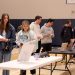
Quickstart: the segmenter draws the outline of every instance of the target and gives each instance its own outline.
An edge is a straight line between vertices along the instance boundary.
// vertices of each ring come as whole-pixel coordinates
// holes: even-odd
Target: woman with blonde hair
[[[23,44],[30,41],[35,40],[37,39],[35,34],[31,29],[30,31],[29,21],[25,20],[23,21],[22,22],[22,30],[20,30],[17,34],[16,43],[20,46],[18,47],[22,47]],[[26,75],[26,70],[21,70],[20,73],[20,75]],[[31,74],[34,75],[36,72],[35,68],[34,70],[31,70]]]

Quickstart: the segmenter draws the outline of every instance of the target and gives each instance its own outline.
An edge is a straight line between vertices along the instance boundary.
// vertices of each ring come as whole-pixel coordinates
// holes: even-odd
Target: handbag
[[[9,51],[9,47],[8,43],[4,43],[3,53],[4,52],[8,52]]]

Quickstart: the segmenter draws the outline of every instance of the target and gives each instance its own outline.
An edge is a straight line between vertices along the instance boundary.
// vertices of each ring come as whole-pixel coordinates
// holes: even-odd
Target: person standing
[[[40,16],[36,16],[35,19],[35,21],[30,24],[30,29],[34,31],[36,35],[38,40],[38,44],[37,46],[38,50],[37,48],[36,53],[39,53],[41,48],[41,40],[42,36],[40,26],[41,20],[42,22],[42,17]]]
[[[71,46],[71,41],[73,38],[73,33],[72,29],[71,20],[67,20],[63,28],[62,27],[61,36],[62,43],[61,48],[62,50],[66,50],[70,48]]]
[[[73,30],[72,32],[73,28],[72,30],[71,20],[67,20],[63,28],[62,27],[61,36],[62,43],[61,46],[61,51],[70,50],[71,50],[73,44],[72,40],[73,42]],[[65,54],[63,54],[63,56],[62,60],[66,59],[65,58]],[[72,57],[71,55],[70,58]]]
[[[52,27],[54,22],[54,20],[52,19],[48,19],[47,23],[44,24],[41,28],[41,32],[43,36],[42,40],[41,38],[42,48],[43,46],[42,52],[46,52],[44,51],[48,52],[51,51],[52,44],[52,40],[54,36],[54,31]]]
[[[4,37],[2,38],[0,38],[0,63],[8,61],[10,61],[11,57],[11,52],[13,48],[13,43],[14,43],[16,39],[15,32],[15,28],[10,24],[9,19],[9,15],[7,13],[3,13],[5,14],[2,14],[0,25],[0,36]],[[9,75],[9,70],[3,70],[3,75]]]
[[[37,41],[37,38],[35,34],[31,29],[30,31],[29,22],[30,21],[25,20],[23,21],[22,22],[22,29],[17,33],[16,42],[20,48],[21,48],[23,44],[34,40],[35,41]],[[21,70],[20,73],[20,75],[26,75],[26,70]],[[36,74],[36,70],[34,69],[30,71],[32,75],[35,75]]]

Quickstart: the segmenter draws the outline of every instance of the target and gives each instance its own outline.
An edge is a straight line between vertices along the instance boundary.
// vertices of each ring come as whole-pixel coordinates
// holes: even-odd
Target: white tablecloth
[[[62,58],[63,57],[55,56],[51,56],[49,57],[41,58],[37,58],[31,57],[30,60],[24,63],[22,63],[16,60],[14,60],[6,62],[0,63],[0,68],[3,69],[9,70],[12,69],[17,69],[26,70],[31,69],[29,70],[34,69],[41,67],[42,67],[51,63],[53,63],[61,60]]]

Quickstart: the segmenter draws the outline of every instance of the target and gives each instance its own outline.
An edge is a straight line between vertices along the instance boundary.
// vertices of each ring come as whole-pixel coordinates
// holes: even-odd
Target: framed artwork
[[[75,2],[75,0],[66,0],[66,3],[69,4],[74,4]]]

